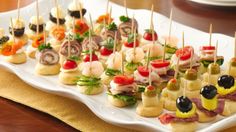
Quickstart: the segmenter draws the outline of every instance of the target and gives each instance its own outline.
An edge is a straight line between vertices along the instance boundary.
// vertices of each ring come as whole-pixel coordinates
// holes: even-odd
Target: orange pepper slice
[[[60,41],[64,39],[65,37],[65,28],[61,26],[55,26],[52,30],[51,32],[54,38],[55,38]]]
[[[95,21],[98,23],[103,24],[105,19],[105,23],[108,24],[112,22],[113,20],[113,18],[110,19],[110,20],[109,22],[110,15],[111,14],[106,14],[99,16],[97,20]]]
[[[75,21],[75,29],[72,31],[75,33],[79,33],[80,35],[84,34],[87,30],[88,32],[89,26],[82,20],[79,19]]]
[[[39,35],[41,36],[38,36],[34,39],[32,43],[32,47],[37,48],[38,48],[38,46],[42,44],[43,42],[44,44],[44,35]]]

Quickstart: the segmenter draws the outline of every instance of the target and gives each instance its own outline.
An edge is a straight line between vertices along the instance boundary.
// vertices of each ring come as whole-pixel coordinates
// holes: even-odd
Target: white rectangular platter
[[[170,126],[162,125],[157,118],[145,118],[137,115],[135,112],[136,105],[131,107],[123,108],[117,108],[110,105],[107,99],[105,90],[102,94],[91,96],[80,94],[76,87],[77,86],[67,86],[60,83],[57,76],[39,76],[34,73],[34,68],[36,63],[35,60],[28,58],[27,63],[18,65],[11,64],[4,61],[2,55],[0,58],[0,65],[9,69],[22,79],[22,80],[40,90],[59,95],[75,99],[82,102],[86,105],[99,117],[109,123],[120,126],[143,131],[170,131]],[[172,34],[176,37],[181,38],[182,31],[185,31],[186,44],[191,45],[197,50],[202,45],[207,44],[209,38],[208,34],[192,28],[173,22],[173,30]],[[203,132],[214,131],[229,127],[236,123],[236,115],[234,115],[229,117],[223,118],[219,116],[214,122],[208,123],[199,123],[198,130],[196,131]],[[218,39],[219,43],[219,50],[218,54],[225,56],[225,65],[233,54],[234,38],[220,34],[213,34],[213,42],[214,44]],[[106,0],[84,0],[84,6],[90,14],[91,13],[93,18],[97,18],[97,17],[105,12],[106,4]],[[135,17],[139,24],[139,31],[142,33],[144,29],[149,27],[150,11],[146,10],[136,10],[128,9],[130,16],[135,12]],[[168,30],[169,23],[168,18],[157,13],[154,13],[154,20],[155,28],[159,36],[166,35]],[[10,21],[10,17],[16,17],[17,11],[15,10],[10,12],[0,13],[0,27],[5,29],[6,32],[8,32],[8,26]],[[53,6],[53,1],[43,0],[39,0],[40,9],[40,13],[47,21],[50,10]],[[35,7],[35,2],[21,9],[21,15],[28,22],[31,16],[36,14]],[[116,4],[112,4],[113,12],[113,16],[117,23],[119,16],[123,15],[125,12],[124,8]],[[59,2],[66,11],[69,2],[69,0],[59,0]],[[88,12],[86,16],[88,19]],[[178,44],[181,45],[181,42]]]

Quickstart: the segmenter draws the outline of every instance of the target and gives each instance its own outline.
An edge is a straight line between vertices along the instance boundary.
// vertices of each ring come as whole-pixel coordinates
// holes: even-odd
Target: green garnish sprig
[[[49,43],[45,44],[42,44],[38,46],[38,49],[40,52],[45,49],[52,49],[51,44]]]

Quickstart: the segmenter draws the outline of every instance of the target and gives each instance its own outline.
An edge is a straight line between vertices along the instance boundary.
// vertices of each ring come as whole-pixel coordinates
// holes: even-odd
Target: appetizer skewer
[[[13,23],[12,27],[10,23],[9,30],[9,31],[11,35],[11,39],[13,39],[12,35],[13,33],[12,34],[12,29],[10,28],[13,28],[14,33],[15,37],[15,41],[20,41],[24,44],[22,45],[26,45],[28,41],[28,37],[25,33],[25,23],[23,19],[21,18],[20,17],[20,0],[16,0],[18,1],[17,8],[18,9],[17,18],[12,20],[13,22]]]
[[[8,62],[16,64],[21,64],[26,62],[27,61],[27,57],[25,52],[23,48],[24,45],[23,42],[19,41],[16,41],[15,38],[14,30],[15,29],[11,28],[12,32],[12,36],[13,40],[11,41],[6,42],[2,45],[1,54],[6,57],[3,58]],[[10,19],[11,27],[13,27],[13,22],[12,18]]]
[[[236,31],[235,34],[235,39],[234,52],[234,56],[230,61],[228,65],[227,72],[227,73],[235,78],[236,78]]]

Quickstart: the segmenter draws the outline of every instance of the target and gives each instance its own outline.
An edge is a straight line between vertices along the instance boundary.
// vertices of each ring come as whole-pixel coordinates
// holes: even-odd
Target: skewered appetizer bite
[[[102,92],[103,92],[104,87],[101,81],[100,75],[101,76],[104,70],[102,63],[98,61],[92,61],[92,59],[91,58],[88,62],[84,62],[83,64],[82,71],[82,75],[79,76],[77,80],[77,86],[80,92],[80,93],[89,95],[93,95],[98,94]]]
[[[162,36],[162,38],[160,40],[161,45],[164,46],[165,41],[166,42],[166,46],[165,50],[166,54],[166,58],[164,59],[170,60],[173,55],[174,55],[177,50],[178,50],[177,45],[179,41],[179,40],[178,38],[174,36],[169,36],[171,37],[167,36]]]
[[[108,58],[106,62],[107,67],[106,68],[104,72],[101,76],[101,77],[103,84],[108,85],[109,85],[114,76],[118,75],[122,72],[120,70],[122,66],[122,55],[118,52],[114,52],[116,53],[112,53]]]
[[[59,23],[59,26],[65,29],[66,29],[65,22],[65,14],[62,8],[63,7],[57,6],[55,7],[53,7],[50,12],[49,16],[49,20],[46,24],[46,30],[48,31],[52,31],[53,27],[54,29],[56,25],[57,27]],[[57,21],[58,19],[58,23]]]
[[[235,78],[236,78],[236,31],[235,33],[235,41],[234,52],[234,56],[230,61],[227,68],[227,73]]]
[[[220,77],[221,73],[221,70],[219,64],[215,63],[212,63],[208,65],[208,69],[207,70],[208,72],[203,74],[203,83],[207,83],[208,82],[213,85],[216,85],[219,77]]]
[[[150,59],[152,62],[152,60],[156,60],[162,58],[163,52],[164,52],[164,48],[159,44],[156,42],[154,44],[152,43],[146,44],[142,46],[142,48],[144,51],[145,52],[149,51],[147,50],[150,49],[150,57],[147,59]]]
[[[154,72],[160,76],[160,82],[158,87],[161,89],[165,88],[168,81],[174,77],[174,73],[175,73],[173,69],[170,69],[170,62],[167,60],[154,60],[150,62],[153,73]]]
[[[194,53],[194,51],[193,47],[189,46],[185,46],[184,48],[178,49],[175,53],[171,58],[172,63],[172,67],[175,67],[176,66],[178,57],[180,57],[179,66],[179,71],[183,76],[183,72],[184,74],[188,68],[189,69],[192,64],[192,68],[196,70],[197,72],[200,65],[199,61],[199,57]]]
[[[222,75],[218,80],[218,84],[216,85],[217,91],[219,95],[219,97],[217,98],[225,99],[224,111],[223,111],[222,115],[227,116],[234,115],[232,114],[236,113],[236,87],[234,77],[233,77],[229,75]]]
[[[75,21],[80,20],[80,22],[82,22],[86,23],[86,21],[85,17],[83,17],[86,13],[86,9],[84,8],[83,7],[81,2],[77,0],[74,0],[68,5],[67,14],[65,18],[66,21],[65,24],[66,25],[68,29],[73,29],[73,19],[74,17]],[[81,14],[82,16],[83,19],[81,19]],[[81,27],[76,27],[79,28]],[[83,12],[80,12],[81,11]]]
[[[138,67],[139,66],[143,65],[142,62],[143,58],[144,60],[145,55],[142,48],[138,47],[130,49],[129,48],[125,54],[126,58],[125,57],[126,61],[125,68],[124,67],[125,73],[129,74],[133,74],[133,73]]]
[[[38,16],[33,16],[30,18],[29,29],[31,29],[27,31],[27,33],[28,37],[32,40],[36,39],[37,37],[43,35],[45,29],[44,28],[44,23],[45,25],[43,17],[41,16],[38,17],[39,18],[37,21],[37,17]],[[37,33],[37,25],[39,27],[38,36]],[[38,21],[38,25],[37,23]]]
[[[105,63],[110,55],[113,53],[114,41],[112,38],[108,38],[102,42],[101,43],[102,47],[101,45],[100,52],[100,57],[99,55],[100,60],[104,65],[105,67]]]
[[[4,37],[4,30],[1,31],[3,41],[3,45],[1,47],[1,54],[6,57],[3,58],[8,62],[16,64],[21,64],[26,62],[27,58],[26,54],[23,47],[23,42],[19,41],[21,40],[17,41],[16,42],[15,37],[13,28],[11,28],[12,30],[12,36],[13,40],[9,42],[7,37]],[[13,22],[11,17],[11,27],[13,27]]]
[[[13,21],[13,26],[11,26],[11,24],[10,23],[9,30],[10,34],[12,35],[12,27],[13,29],[15,37],[15,41],[20,41],[24,44],[23,45],[27,44],[28,40],[28,37],[25,33],[25,23],[23,19],[19,18],[20,19],[15,19],[11,20]],[[11,35],[11,39],[13,39],[13,38]]]
[[[160,81],[160,79],[159,75],[152,71],[148,69],[150,68],[148,68],[144,66],[138,66],[137,70],[134,71],[134,80],[137,85],[137,91],[136,89],[137,93],[136,94],[137,98],[140,98],[141,100],[141,92],[142,94],[145,90],[145,89],[149,84],[149,74],[151,74],[150,80],[152,84],[152,86],[158,87],[157,86]],[[150,73],[149,73],[150,71],[152,72]]]
[[[142,102],[140,103],[139,104],[136,109],[136,113],[142,116],[147,117],[154,117],[158,116],[162,113],[163,109],[163,103],[159,100],[158,95],[156,89],[157,88],[151,85],[148,85],[150,86],[146,86],[148,87],[144,89],[146,90],[142,93]]]
[[[161,95],[161,99],[163,102],[165,110],[166,109],[170,111],[176,111],[177,107],[176,109],[176,99],[180,96],[182,95],[182,89],[180,89],[180,85],[179,80],[178,80],[175,78],[172,79],[168,81],[170,82],[167,83],[167,87],[162,90]]]
[[[201,71],[202,73],[206,72],[209,65],[210,64],[214,62],[214,52],[216,48],[215,46],[202,46],[200,49],[200,57],[201,67]],[[224,57],[222,56],[216,56],[216,63],[220,66],[222,65],[224,61]]]
[[[27,56],[29,56],[29,57],[34,59],[35,57],[36,51],[38,50],[38,46],[44,43],[46,42],[44,42],[46,38],[45,37],[44,39],[45,35],[41,34],[37,36],[32,40],[32,44],[27,47],[26,52]]]
[[[175,114],[171,113],[166,113],[159,116],[159,119],[162,124],[170,124],[173,132],[187,132],[185,131],[191,132],[196,131],[197,126],[198,116],[196,112],[196,106],[188,97],[182,96],[177,98],[176,103],[177,110]]]
[[[50,33],[52,36],[52,37],[49,41],[49,42],[54,50],[58,52],[60,49],[61,45],[63,42],[66,36],[65,33],[66,31],[64,27],[60,26],[55,26],[51,29]]]
[[[222,113],[224,109],[224,100],[220,99],[218,101],[217,96],[217,90],[215,86],[210,84],[203,86],[200,92],[201,96],[201,98],[200,99],[196,98],[193,98],[191,99],[193,103],[195,103],[197,110],[198,111],[196,111],[199,117],[199,122],[209,122],[215,120],[217,115]]]
[[[113,19],[113,17],[112,19],[110,13],[106,13],[106,14],[99,16],[96,21],[95,26],[95,33],[97,34],[101,34],[103,29],[107,27],[106,26],[112,23]]]
[[[81,75],[80,74],[80,72],[78,68],[77,60],[75,58],[71,57],[71,58],[66,59],[63,64],[60,70],[61,72],[59,74],[59,81],[64,84],[69,85],[75,85],[77,80],[77,76]]]
[[[133,77],[129,77],[124,75],[118,75],[114,77],[114,78],[110,83],[110,88],[109,86],[107,94],[108,96],[108,101],[113,105],[117,107],[123,107],[131,105],[134,105],[136,102],[135,94],[136,84],[134,83],[134,79]]]
[[[78,64],[82,51],[82,47],[80,43],[76,40],[71,40],[68,38],[69,40],[68,41],[64,41],[60,48],[59,52],[60,60],[61,61],[59,61],[61,65],[65,62],[63,61],[66,61],[68,57],[76,58],[75,62],[76,61]]]
[[[121,22],[118,27],[119,30],[121,34],[122,41],[125,42],[128,40],[128,37],[131,33],[132,35],[132,29],[137,29],[133,32],[136,32],[138,34],[138,23],[136,19],[132,19],[126,16],[120,16],[120,22]],[[138,35],[137,38],[141,37]],[[133,26],[132,24],[133,22]]]
[[[91,45],[90,45],[93,51],[98,51],[101,47],[101,43],[103,40],[101,36],[97,35],[95,35],[92,31],[91,35],[92,33],[91,40]],[[83,51],[89,51],[89,37],[87,36],[86,35],[82,43],[82,47]]]
[[[139,46],[139,40],[138,40],[136,35],[132,34],[129,34],[127,39],[128,40],[124,42],[121,48],[121,51],[125,53],[126,51],[133,48],[134,46],[137,47]]]
[[[143,46],[141,45],[151,44],[154,42],[152,41],[157,41],[158,40],[158,36],[156,32],[156,31],[153,30],[152,32],[152,29],[146,29],[141,39],[140,40],[140,45]],[[154,34],[151,33],[154,32]],[[154,39],[153,37],[154,35]]]
[[[55,75],[59,73],[60,72],[59,55],[51,46],[49,42],[48,44],[42,44],[38,47],[38,51],[36,53],[36,57],[37,63],[35,68],[35,72],[40,75]]]
[[[198,74],[196,70],[194,69],[188,69],[185,73],[183,78],[181,78],[181,85],[180,85],[182,89],[186,86],[186,96],[190,98],[199,98],[200,96],[200,92],[199,92],[201,88],[202,84],[201,80],[198,78]]]

